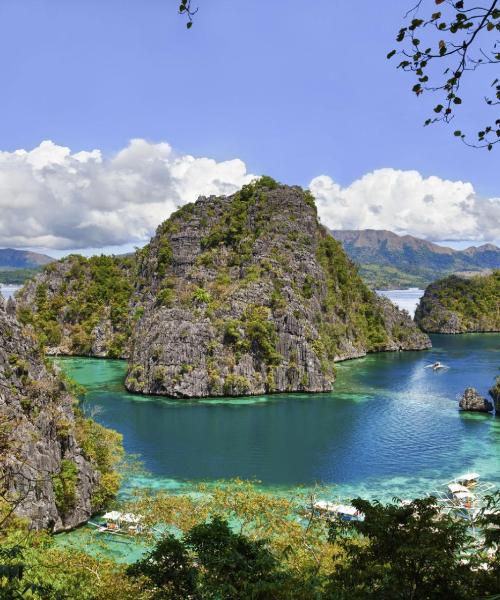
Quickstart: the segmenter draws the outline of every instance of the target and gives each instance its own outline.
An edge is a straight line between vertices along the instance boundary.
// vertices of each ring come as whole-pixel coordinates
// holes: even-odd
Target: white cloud
[[[71,249],[100,248],[145,242],[157,227],[179,205],[194,201],[199,195],[230,194],[255,177],[247,172],[246,164],[238,159],[219,162],[209,158],[200,158],[176,153],[167,143],[154,144],[137,138],[114,156],[106,159],[99,150],[74,152],[47,140],[31,151],[0,152],[0,246],[43,248],[56,252]],[[480,199],[470,183],[448,181],[435,177],[423,178],[418,172],[383,169],[366,175],[344,188],[325,175],[313,179],[309,187],[316,197],[322,222],[332,228],[356,229],[361,228],[389,229],[399,233],[409,233],[432,240],[468,240],[475,241],[500,239],[500,198]]]
[[[143,241],[150,237],[156,228],[177,206],[193,201],[200,195],[232,193],[253,178],[242,161],[238,159],[220,162],[210,159],[176,154],[167,143],[154,144],[138,138],[110,159],[105,159],[99,150],[72,153],[70,149],[46,140],[32,151],[0,152],[0,246],[29,247],[41,247],[51,249],[74,249],[118,245]]]
[[[344,189],[325,174],[311,180],[310,189],[317,199],[319,213],[324,224],[333,229],[388,229],[400,234],[407,233],[430,240],[459,240],[482,241],[500,239],[500,198],[479,198],[470,182],[444,180],[434,176],[425,179],[416,171],[402,171],[386,168],[367,174]]]

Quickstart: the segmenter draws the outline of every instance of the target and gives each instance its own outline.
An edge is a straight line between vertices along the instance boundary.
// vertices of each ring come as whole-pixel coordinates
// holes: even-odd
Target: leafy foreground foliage
[[[477,525],[482,534],[473,537],[465,522],[440,514],[435,498],[427,498],[404,504],[398,501],[388,504],[356,500],[354,505],[366,515],[365,521],[357,523],[329,522],[305,510],[312,498],[300,495],[293,499],[273,496],[258,490],[250,482],[232,481],[199,488],[196,494],[177,496],[145,493],[125,508],[141,512],[147,523],[163,523],[165,532],[161,539],[150,537],[151,548],[139,561],[127,566],[110,560],[110,552],[98,553],[98,538],[91,536],[84,546],[92,549],[93,555],[65,546],[58,545],[46,534],[27,536],[21,527],[2,532],[2,550],[0,554],[0,598],[104,600],[134,598],[141,600],[231,600],[235,599],[274,600],[288,599],[355,600],[359,599],[418,600],[493,598],[500,588],[500,559],[498,547],[500,540],[500,493],[496,493]]]
[[[412,91],[418,96],[424,93],[437,93],[441,100],[434,108],[434,114],[425,123],[441,122],[450,123],[455,117],[464,99],[464,81],[483,66],[488,66],[498,73],[497,66],[500,62],[500,54],[498,44],[498,33],[500,29],[500,8],[496,0],[473,1],[469,0],[418,0],[408,12],[406,25],[400,29],[396,39],[403,47],[401,51],[392,50],[387,57],[398,55],[400,59],[398,68],[413,75]],[[454,135],[469,145],[491,149],[500,141],[500,121],[497,108],[500,101],[500,89],[499,78],[491,80],[491,86],[480,92],[478,97],[485,102],[484,106],[492,110],[489,114],[488,121],[474,136],[476,140],[471,142],[469,137],[459,129],[454,131]]]

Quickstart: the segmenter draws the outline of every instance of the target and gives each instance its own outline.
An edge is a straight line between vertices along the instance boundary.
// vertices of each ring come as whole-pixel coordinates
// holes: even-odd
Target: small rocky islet
[[[204,197],[182,207],[160,226],[151,242],[131,256],[83,258],[77,255],[50,264],[18,294],[18,314],[24,325],[34,327],[50,354],[114,357],[126,358],[129,365],[126,386],[130,391],[181,398],[250,395],[278,392],[330,392],[336,361],[363,356],[370,352],[427,349],[431,344],[428,336],[420,331],[407,313],[399,310],[389,301],[378,296],[365,285],[338,241],[320,224],[312,194],[296,186],[284,186],[265,176],[230,196]]]
[[[428,333],[436,333],[451,334],[500,332],[500,270],[496,269],[491,274],[466,277],[455,275],[438,280],[428,286],[417,308],[415,315],[415,320],[421,329]]]

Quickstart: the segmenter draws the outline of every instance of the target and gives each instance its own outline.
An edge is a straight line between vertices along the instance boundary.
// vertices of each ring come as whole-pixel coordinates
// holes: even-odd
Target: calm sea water
[[[0,284],[0,293],[3,297],[7,299],[15,294],[15,292],[21,288],[21,286],[17,285],[12,285]]]
[[[401,309],[407,310],[413,318],[414,314],[420,299],[425,291],[417,288],[411,288],[407,290],[380,290],[376,292],[379,294],[387,297]]]
[[[396,494],[407,497],[421,495],[431,491],[440,483],[465,471],[476,470],[487,480],[500,484],[500,417],[466,414],[458,411],[457,397],[469,384],[486,393],[500,367],[500,334],[477,335],[433,336],[433,350],[423,352],[383,353],[339,364],[337,378],[332,393],[312,395],[280,395],[237,399],[173,400],[128,394],[123,387],[125,363],[121,361],[71,358],[57,360],[63,369],[89,390],[85,402],[89,409],[99,408],[97,420],[123,433],[126,451],[140,455],[150,474],[127,481],[128,486],[151,486],[175,489],[188,485],[188,481],[211,480],[236,477],[255,478],[273,489],[287,490],[319,483],[332,487],[332,494],[344,497],[362,495],[387,499]],[[439,372],[424,368],[437,359],[450,368]]]

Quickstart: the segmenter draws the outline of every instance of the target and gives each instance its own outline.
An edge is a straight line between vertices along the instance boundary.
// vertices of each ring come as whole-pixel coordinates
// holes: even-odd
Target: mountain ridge
[[[490,243],[477,247],[472,246],[464,250],[457,250],[409,235],[399,235],[387,230],[365,229],[367,230],[331,230],[332,235],[341,242],[346,252],[360,267],[360,274],[371,287],[382,289],[409,287],[425,287],[435,280],[459,272],[479,272],[500,268],[500,248]]]
[[[45,265],[55,260],[55,259],[47,255],[30,251],[14,249],[12,248],[0,248],[0,269],[34,269]]]

